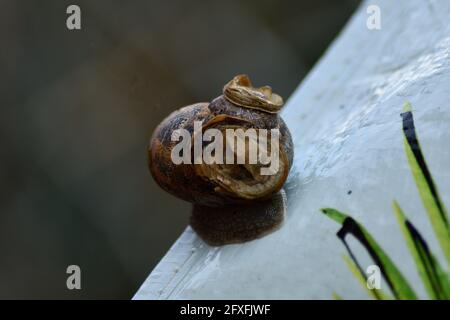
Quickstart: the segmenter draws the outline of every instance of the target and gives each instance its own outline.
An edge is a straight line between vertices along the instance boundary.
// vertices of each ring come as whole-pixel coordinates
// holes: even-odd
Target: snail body
[[[184,200],[197,204],[207,206],[220,206],[237,203],[246,203],[260,199],[266,199],[280,190],[285,182],[292,163],[293,153],[292,139],[287,126],[275,110],[281,108],[282,102],[281,97],[270,93],[269,87],[264,87],[259,91],[251,86],[247,76],[237,76],[224,87],[224,94],[218,97],[209,103],[199,103],[181,108],[168,116],[156,129],[151,139],[148,151],[150,171],[158,184],[166,191]],[[193,162],[189,163],[175,164],[171,159],[173,149],[179,141],[172,141],[172,133],[178,129],[185,129],[193,136],[195,121],[202,121],[202,130],[215,129],[224,132],[228,129],[278,129],[280,134],[279,141],[279,170],[275,174],[263,176],[257,172],[262,166],[261,164],[197,164]],[[268,111],[264,111],[264,107],[268,107]],[[251,106],[254,102],[255,107]]]

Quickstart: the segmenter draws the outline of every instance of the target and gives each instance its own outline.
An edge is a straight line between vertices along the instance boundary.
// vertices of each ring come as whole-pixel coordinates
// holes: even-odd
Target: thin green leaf
[[[362,245],[363,245],[379,267],[385,279],[388,283],[394,295],[398,299],[418,299],[412,288],[394,263],[365,228],[351,217],[335,209],[329,208],[323,208],[322,212],[342,225],[342,229],[338,232],[338,236],[343,240],[345,245],[344,237],[346,233],[352,233]]]
[[[428,249],[427,245],[423,239],[413,226],[408,221],[398,203],[394,201],[393,204],[393,208],[402,232],[405,238],[410,251],[417,267],[418,271],[430,298],[433,299],[449,299],[450,291],[448,291],[449,284],[448,279],[437,261]]]
[[[367,279],[365,275],[361,271],[351,258],[347,256],[343,256],[343,258],[345,262],[350,270],[370,296],[377,300],[390,300],[391,298],[380,289],[369,289],[367,285]]]
[[[335,292],[333,292],[333,299],[336,300],[343,300],[343,299],[340,295]]]
[[[422,153],[419,141],[416,134],[413,117],[410,104],[406,103],[402,114],[403,120],[404,144],[406,153],[410,167],[413,176],[424,206],[428,214],[436,235],[449,264],[450,264],[450,230],[447,211],[439,195],[436,187]]]
[[[324,208],[320,210],[330,218],[342,225],[344,222],[344,221],[348,216],[332,208]]]

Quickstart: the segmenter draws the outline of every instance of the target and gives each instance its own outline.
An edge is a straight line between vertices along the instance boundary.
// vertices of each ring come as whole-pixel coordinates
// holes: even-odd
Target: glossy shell
[[[157,183],[166,191],[182,199],[199,205],[210,206],[220,206],[238,203],[247,203],[251,201],[266,199],[276,193],[282,188],[292,164],[293,154],[293,146],[291,136],[284,122],[277,113],[271,113],[251,108],[243,107],[235,104],[223,96],[219,96],[210,103],[199,103],[182,108],[169,115],[155,130],[151,139],[148,150],[149,167],[152,175]],[[171,141],[172,132],[177,129],[187,129],[192,136],[194,132],[194,121],[203,121],[203,130],[207,128],[234,128],[279,129],[280,135],[280,159],[282,171],[279,175],[266,181],[261,182],[261,192],[245,193],[238,190],[246,190],[247,185],[249,190],[254,191],[252,177],[247,177],[244,183],[233,175],[228,175],[228,185],[224,184],[214,176],[208,175],[212,172],[220,175],[231,170],[241,170],[238,165],[230,165],[226,168],[217,168],[213,170],[205,164],[174,164],[171,159],[171,151],[179,141]],[[234,183],[240,183],[242,188],[235,188]],[[269,187],[265,190],[266,183]]]

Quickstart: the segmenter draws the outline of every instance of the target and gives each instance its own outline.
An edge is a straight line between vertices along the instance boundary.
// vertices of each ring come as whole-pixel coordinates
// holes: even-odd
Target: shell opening
[[[233,153],[234,163],[229,164],[225,163],[204,163],[195,165],[196,172],[206,180],[210,181],[217,185],[216,192],[220,192],[233,197],[249,200],[264,198],[275,193],[281,189],[286,179],[289,170],[287,156],[283,148],[278,145],[278,169],[271,174],[262,174],[262,169],[267,167],[271,164],[262,163],[257,156],[256,162],[249,161],[250,157],[250,147],[252,143],[258,144],[258,140],[252,141],[256,137],[246,137],[242,143],[246,147],[244,152],[238,148],[234,148]],[[226,138],[226,129],[242,129],[242,127],[230,124],[219,124],[212,126],[221,132],[224,139],[222,154],[225,158],[230,142]],[[271,154],[271,140],[267,138],[267,153]],[[237,162],[238,156],[242,156],[245,152],[245,161]],[[236,139],[233,143],[238,142]]]

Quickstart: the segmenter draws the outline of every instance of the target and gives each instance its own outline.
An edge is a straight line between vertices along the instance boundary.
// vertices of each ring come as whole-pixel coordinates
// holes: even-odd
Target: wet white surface
[[[295,144],[295,162],[286,187],[288,199],[288,213],[281,229],[261,239],[243,244],[213,248],[203,243],[189,227],[185,231],[136,293],[134,299],[288,299],[315,298],[330,299],[334,291],[345,298],[368,298],[367,294],[347,268],[342,259],[345,249],[335,234],[340,227],[319,212],[321,207],[333,207],[348,213],[365,225],[410,281],[421,297],[426,296],[391,208],[392,201],[396,199],[412,222],[416,225],[438,257],[444,263],[442,252],[435,238],[409,170],[403,147],[400,112],[406,100],[412,103],[417,131],[428,164],[440,191],[443,202],[450,206],[450,71],[450,0],[419,0],[397,1],[385,0],[365,2],[321,60],[288,101],[282,113],[292,133]],[[366,9],[369,4],[377,4],[381,7],[382,29],[377,32],[366,29]],[[364,266],[372,264],[360,247],[356,251]]]

